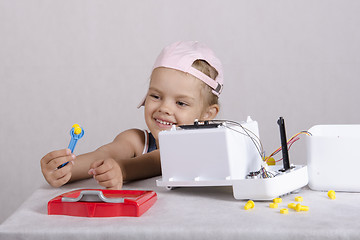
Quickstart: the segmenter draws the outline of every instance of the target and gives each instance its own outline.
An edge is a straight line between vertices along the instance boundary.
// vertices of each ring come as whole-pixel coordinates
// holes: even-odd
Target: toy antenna
[[[280,132],[281,142],[283,161],[283,166],[285,168],[281,171],[285,171],[289,169],[290,169],[290,165],[289,158],[287,142],[285,127],[285,122],[283,118],[281,117],[280,117],[277,122],[279,126]]]

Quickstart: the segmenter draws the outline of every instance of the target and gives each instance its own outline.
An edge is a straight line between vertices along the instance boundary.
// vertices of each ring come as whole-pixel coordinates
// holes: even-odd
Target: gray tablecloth
[[[0,226],[0,239],[64,239],[68,237],[72,239],[157,239],[282,239],[360,239],[360,193],[336,192],[337,200],[330,200],[325,192],[311,191],[306,187],[296,194],[290,194],[282,197],[283,201],[276,210],[269,207],[269,202],[255,202],[255,208],[250,210],[243,210],[246,201],[234,200],[231,187],[208,187],[178,188],[170,191],[156,186],[155,178],[125,184],[124,189],[153,190],[158,194],[158,200],[149,210],[140,217],[92,218],[47,215],[47,202],[56,196],[74,189],[85,188],[98,188],[93,179],[78,182],[56,189],[45,185],[33,193],[21,207]],[[296,212],[290,208],[287,215],[280,214],[280,208],[286,208],[288,203],[295,202],[295,196],[301,196],[305,199],[302,203],[311,209],[307,212]]]

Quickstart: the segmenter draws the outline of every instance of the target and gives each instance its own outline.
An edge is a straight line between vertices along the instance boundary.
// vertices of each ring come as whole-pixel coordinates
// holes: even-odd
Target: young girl
[[[163,49],[155,62],[151,76],[148,92],[140,106],[145,106],[144,115],[149,132],[137,129],[126,130],[118,135],[113,142],[107,144],[92,152],[76,156],[68,149],[53,151],[44,156],[41,160],[42,173],[49,184],[54,187],[60,187],[68,182],[93,177],[100,185],[109,189],[121,189],[123,181],[127,181],[152,177],[161,174],[160,157],[159,151],[158,132],[170,129],[172,125],[180,125],[193,124],[195,119],[208,120],[214,119],[219,111],[218,97],[223,87],[223,80],[222,67],[220,62],[209,48],[197,42],[190,41],[188,42],[176,42]],[[61,168],[57,167],[70,161],[70,163]]]

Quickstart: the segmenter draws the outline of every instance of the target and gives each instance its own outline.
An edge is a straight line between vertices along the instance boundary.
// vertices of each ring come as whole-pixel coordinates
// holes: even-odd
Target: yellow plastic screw
[[[254,202],[251,200],[250,200],[245,204],[244,209],[247,210],[254,208],[255,206]]]
[[[270,203],[269,206],[271,208],[278,208],[278,204],[276,203]]]
[[[275,165],[276,163],[275,159],[272,157],[270,157],[270,158],[266,160],[266,163],[270,166],[271,165]]]
[[[296,198],[295,196],[295,201],[300,202],[304,201],[303,200],[303,197],[299,196],[297,196]]]
[[[297,205],[296,203],[295,210],[296,211],[298,212],[303,211],[308,211],[309,209],[309,207],[308,206],[304,206],[299,203]]]
[[[282,202],[282,198],[276,198],[272,200],[274,201],[272,202],[277,203],[281,203]]]
[[[333,200],[336,199],[335,191],[331,190],[329,191],[328,192],[328,197]]]
[[[283,214],[288,214],[288,209],[286,208],[282,208],[284,209],[280,209],[280,213]]]

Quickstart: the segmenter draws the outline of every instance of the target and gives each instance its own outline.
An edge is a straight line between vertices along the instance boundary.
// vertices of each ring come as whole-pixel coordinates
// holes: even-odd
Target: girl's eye
[[[189,105],[184,102],[180,101],[179,102],[178,100],[177,105],[184,107],[182,106],[187,106]]]
[[[151,93],[150,97],[155,99],[159,99],[160,97],[158,95],[152,94]]]

